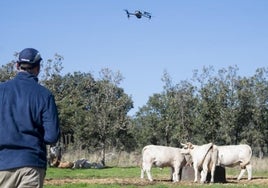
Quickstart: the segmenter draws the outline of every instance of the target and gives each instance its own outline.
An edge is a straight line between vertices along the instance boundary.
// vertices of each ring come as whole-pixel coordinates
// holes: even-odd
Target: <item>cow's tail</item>
[[[206,151],[202,157],[202,161],[201,161],[199,165],[198,163],[198,167],[201,172],[202,166],[203,164],[206,158],[206,157],[210,151],[213,147],[213,143],[209,143],[207,146]]]

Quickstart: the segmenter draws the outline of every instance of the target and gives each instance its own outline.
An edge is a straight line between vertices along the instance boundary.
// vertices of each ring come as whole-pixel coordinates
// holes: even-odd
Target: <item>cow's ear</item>
[[[188,148],[193,149],[194,147],[192,143],[190,142],[187,143],[188,147]]]
[[[182,147],[186,147],[186,144],[182,143],[180,143]]]

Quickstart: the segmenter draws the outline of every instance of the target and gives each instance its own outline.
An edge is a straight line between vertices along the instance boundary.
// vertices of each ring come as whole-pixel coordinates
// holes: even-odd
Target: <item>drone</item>
[[[143,17],[145,17],[149,19],[151,19],[152,15],[151,17],[151,13],[144,11],[143,12],[139,10],[137,10],[133,13],[129,12],[126,8],[125,11],[127,15],[127,16],[129,19],[131,15],[135,16],[139,19]]]

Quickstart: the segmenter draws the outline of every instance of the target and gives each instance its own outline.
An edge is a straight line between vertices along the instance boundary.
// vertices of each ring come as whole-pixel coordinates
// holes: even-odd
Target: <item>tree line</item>
[[[39,82],[53,92],[58,107],[61,129],[61,144],[67,147],[71,146],[86,150],[90,152],[101,151],[104,164],[106,150],[111,148],[128,152],[139,150],[147,144],[153,144],[180,147],[180,143],[189,141],[196,144],[201,144],[212,142],[219,145],[247,143],[252,147],[255,155],[262,158],[268,151],[268,79],[268,68],[258,68],[253,76],[245,77],[238,76],[239,68],[235,66],[215,70],[213,66],[205,67],[201,70],[195,70],[191,79],[174,83],[168,72],[164,71],[162,76],[163,88],[162,92],[152,94],[144,105],[132,116],[128,115],[134,104],[130,95],[125,93],[124,89],[120,87],[120,83],[124,79],[120,72],[114,72],[106,68],[100,70],[98,79],[90,73],[76,72],[63,74],[63,56],[56,54],[53,58],[43,62],[42,73],[39,77]],[[13,78],[16,73],[14,66],[15,61],[11,61],[0,68],[0,83]]]

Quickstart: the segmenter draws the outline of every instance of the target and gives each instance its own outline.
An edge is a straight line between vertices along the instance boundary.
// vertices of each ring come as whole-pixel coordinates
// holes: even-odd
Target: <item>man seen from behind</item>
[[[13,79],[0,84],[0,188],[22,188],[27,187],[42,188],[47,166],[47,162],[46,145],[54,144],[58,141],[60,133],[58,113],[53,94],[47,89],[39,84],[38,83],[38,75],[40,71],[40,64],[42,59],[39,52],[35,49],[31,48],[26,48],[20,52],[16,66],[18,71],[16,75]]]

